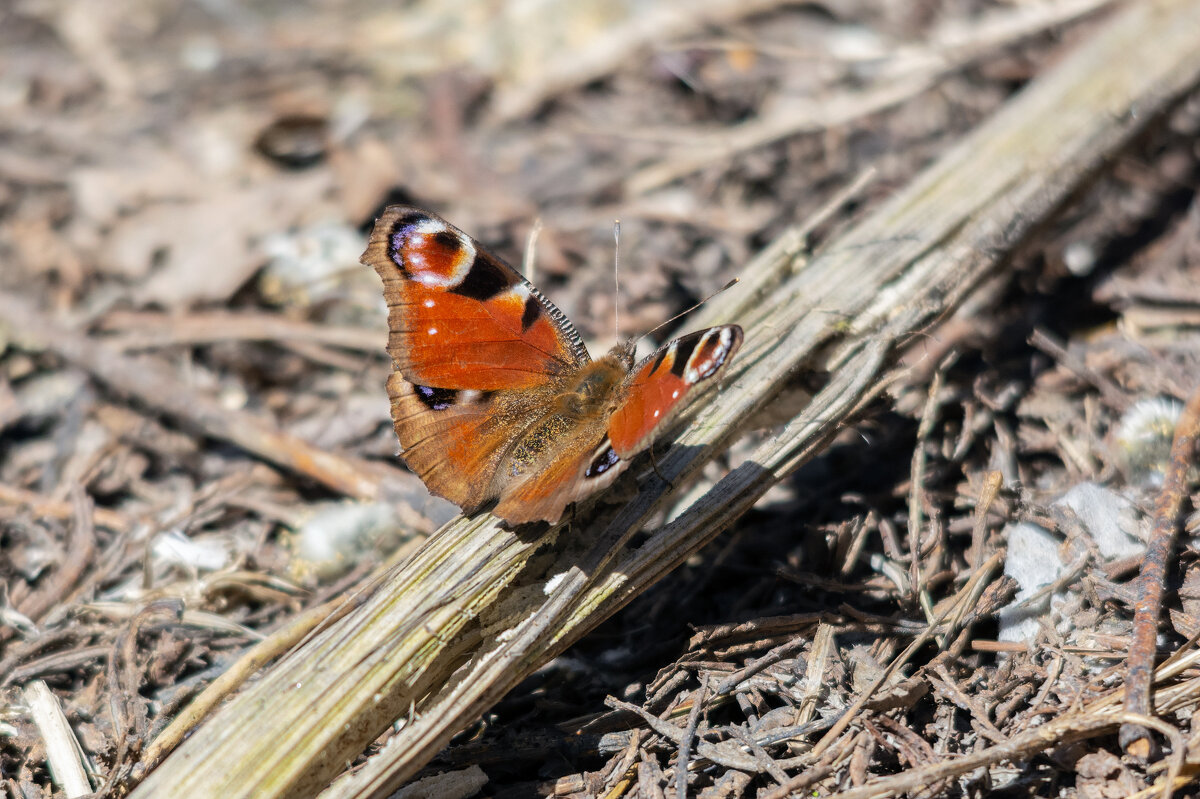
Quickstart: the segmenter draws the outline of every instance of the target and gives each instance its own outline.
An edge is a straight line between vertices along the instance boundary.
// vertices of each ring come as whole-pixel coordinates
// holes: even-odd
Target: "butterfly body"
[[[389,350],[395,369],[388,382],[393,421],[406,463],[433,492],[472,512],[494,502],[493,513],[511,524],[558,520],[566,506],[609,485],[675,416],[692,389],[718,374],[742,340],[737,326],[714,327],[678,339],[637,364],[632,342],[621,344],[594,362],[568,319],[517,272],[444,220],[415,208],[391,206],[377,222],[363,260],[380,273],[389,310]]]

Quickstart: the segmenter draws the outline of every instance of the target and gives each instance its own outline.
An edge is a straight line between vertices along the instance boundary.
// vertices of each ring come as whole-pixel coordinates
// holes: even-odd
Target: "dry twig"
[[[1137,596],[1131,641],[1128,654],[1125,688],[1125,704],[1128,712],[1142,716],[1150,715],[1150,685],[1156,651],[1157,626],[1161,610],[1166,573],[1178,532],[1191,474],[1195,466],[1200,442],[1200,386],[1188,401],[1177,424],[1172,444],[1170,461],[1162,489],[1155,504],[1153,529],[1147,546],[1137,584]],[[1120,743],[1128,754],[1141,759],[1150,758],[1154,752],[1153,740],[1145,727],[1126,722],[1120,729]]]
[[[387,476],[356,459],[320,450],[294,436],[279,431],[248,413],[228,410],[177,378],[171,370],[159,362],[125,356],[77,331],[67,329],[13,296],[0,294],[0,319],[22,339],[34,341],[88,372],[97,380],[122,393],[207,435],[233,443],[264,459],[307,476],[335,491],[362,499],[375,499],[388,494],[401,498],[406,492],[422,490],[411,482],[416,479],[398,472]]]
[[[687,776],[692,742],[695,737],[708,691],[707,680],[701,678],[701,686],[697,691],[693,692],[692,705],[685,730],[679,742],[675,771],[676,793],[678,799],[687,799]]]
[[[797,98],[777,103],[770,111],[733,128],[702,134],[692,131],[663,131],[658,135],[668,142],[690,142],[688,148],[675,147],[667,158],[642,168],[624,182],[627,195],[644,194],[711,165],[725,163],[741,154],[799,134],[837,128],[909,100],[996,49],[1084,16],[1110,4],[1110,0],[1073,0],[1069,2],[1041,3],[999,12],[966,28],[956,21],[932,33],[924,47],[910,49],[880,72],[878,78],[864,88],[816,98]]]

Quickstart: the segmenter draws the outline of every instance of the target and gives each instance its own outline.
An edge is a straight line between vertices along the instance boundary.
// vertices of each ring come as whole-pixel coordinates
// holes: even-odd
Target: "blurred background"
[[[97,314],[116,307],[167,309],[264,302],[297,313],[349,319],[375,310],[373,275],[355,267],[367,225],[386,202],[408,202],[435,210],[516,264],[533,221],[542,220],[534,278],[584,330],[611,343],[613,219],[622,219],[627,333],[641,332],[719,286],[786,225],[801,221],[868,165],[879,171],[869,197],[885,192],[1004,99],[1036,69],[1037,55],[1105,2],[772,2],[767,0],[633,1],[235,3],[224,0],[129,0],[117,4],[31,0],[4,4],[0,30],[0,245],[7,284],[41,288],[55,306]]]

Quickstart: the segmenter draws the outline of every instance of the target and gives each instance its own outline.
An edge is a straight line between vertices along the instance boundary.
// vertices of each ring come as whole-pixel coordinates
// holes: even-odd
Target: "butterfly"
[[[389,322],[388,352],[395,368],[387,383],[394,426],[405,462],[433,493],[452,501],[469,515],[491,504],[490,512],[510,525],[538,521],[557,522],[567,506],[606,487],[658,437],[699,388],[718,376],[743,341],[740,326],[715,326],[676,339],[635,365],[634,341],[616,345],[604,356],[593,361],[573,325],[559,309],[516,271],[464,233],[432,213],[408,206],[389,206],[376,222],[362,260],[382,277]]]

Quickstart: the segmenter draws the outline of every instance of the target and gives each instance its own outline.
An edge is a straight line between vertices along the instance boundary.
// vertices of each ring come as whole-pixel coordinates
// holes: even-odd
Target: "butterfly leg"
[[[652,445],[648,450],[652,467],[653,470],[660,480],[668,486],[668,490],[674,490],[675,484],[669,479],[662,474],[658,467],[655,456],[654,448]]]

